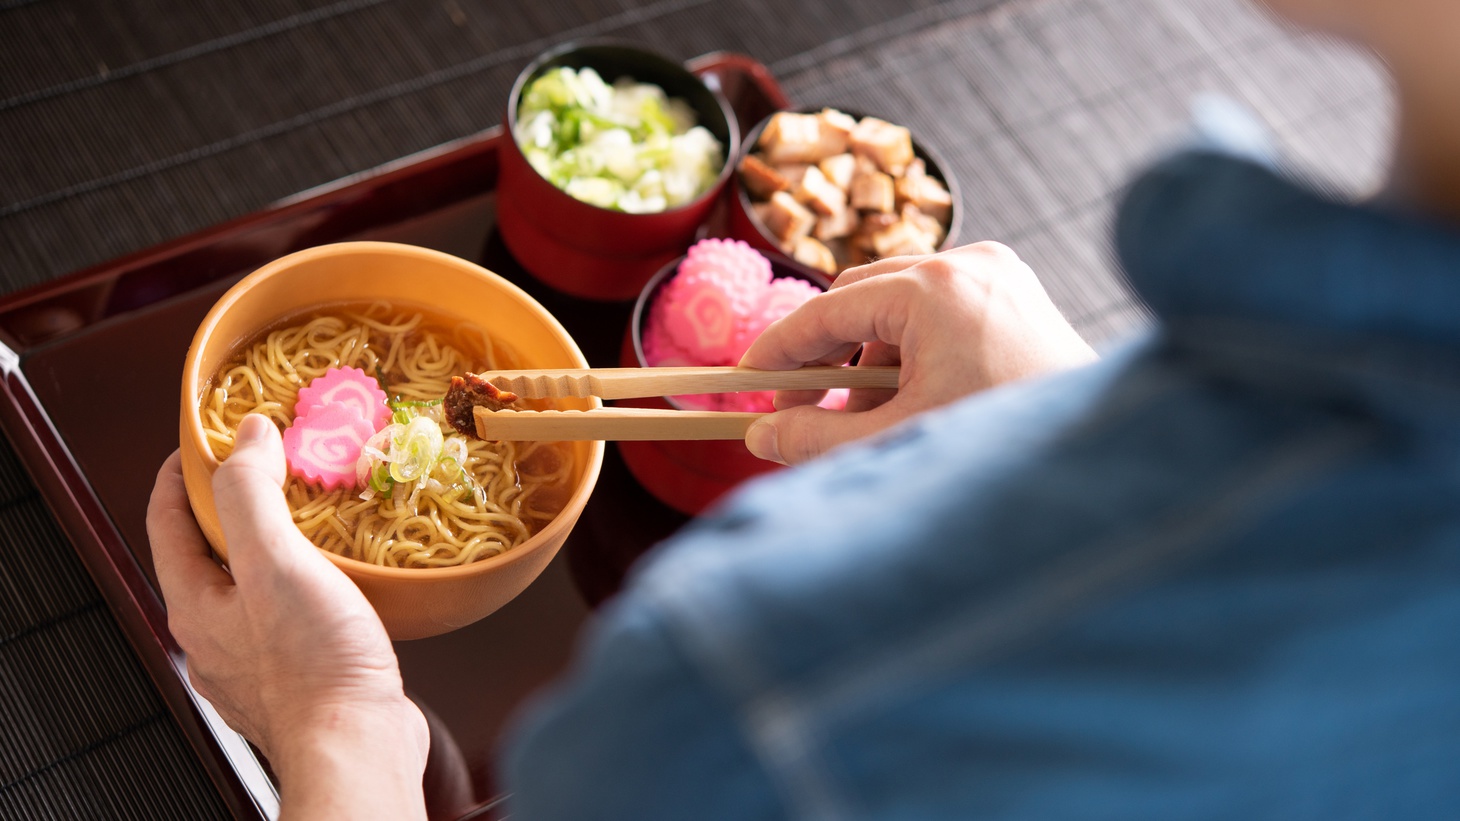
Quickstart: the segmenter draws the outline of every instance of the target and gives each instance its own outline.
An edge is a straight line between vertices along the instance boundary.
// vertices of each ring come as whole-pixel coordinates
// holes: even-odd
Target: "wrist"
[[[333,706],[318,710],[307,723],[298,724],[270,750],[270,762],[278,778],[284,818],[352,818],[372,816],[399,818],[424,817],[424,799],[421,786],[429,744],[427,725],[420,709],[403,697],[397,704],[363,706]]]

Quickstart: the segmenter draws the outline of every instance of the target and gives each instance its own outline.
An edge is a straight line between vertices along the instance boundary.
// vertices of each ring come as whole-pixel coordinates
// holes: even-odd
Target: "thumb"
[[[758,458],[788,464],[797,464],[817,457],[840,444],[867,436],[885,427],[887,423],[882,417],[885,406],[864,412],[852,413],[827,409],[812,405],[805,405],[769,414],[756,421],[748,430],[745,441],[748,449]]]
[[[280,568],[314,552],[298,550],[300,542],[306,542],[294,523],[282,491],[286,468],[281,436],[272,421],[262,415],[250,414],[244,418],[236,433],[234,450],[213,475],[214,500],[228,548],[230,569],[242,586],[250,586],[249,578],[270,575]]]

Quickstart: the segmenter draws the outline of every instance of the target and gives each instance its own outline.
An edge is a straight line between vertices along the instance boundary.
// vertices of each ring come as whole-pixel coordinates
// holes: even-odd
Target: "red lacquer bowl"
[[[556,290],[578,297],[608,301],[633,299],[656,271],[680,255],[697,237],[729,179],[739,148],[739,128],[728,102],[682,65],[650,51],[617,43],[569,43],[540,55],[518,77],[509,96],[506,118],[507,136],[514,134],[521,97],[532,80],[551,68],[566,66],[578,69],[592,66],[608,83],[625,76],[662,87],[670,97],[684,99],[696,112],[698,121],[720,141],[726,151],[724,168],[714,184],[690,204],[658,213],[632,214],[601,208],[572,198],[533,169],[514,139],[505,139],[500,161],[498,226],[508,249],[529,272]]]

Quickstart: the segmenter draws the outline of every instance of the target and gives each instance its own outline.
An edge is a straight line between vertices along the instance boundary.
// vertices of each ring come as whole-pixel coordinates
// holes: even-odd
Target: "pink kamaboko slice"
[[[663,317],[656,313],[642,337],[643,352],[646,363],[652,367],[686,367],[700,364],[686,352],[677,346],[663,329]]]
[[[729,365],[738,355],[736,344],[743,335],[738,327],[754,303],[755,294],[745,292],[730,280],[707,270],[690,273],[680,273],[665,286],[656,305],[662,310],[662,327],[675,345],[701,365]]]
[[[725,279],[728,285],[745,294],[754,294],[770,283],[773,275],[769,260],[745,242],[739,240],[710,238],[702,240],[690,247],[678,270],[681,275],[710,271]]]
[[[814,284],[794,278],[774,278],[769,260],[746,244],[735,240],[706,239],[692,246],[675,274],[659,292],[643,328],[642,342],[646,364],[652,367],[678,365],[735,365],[764,329],[821,291]],[[740,393],[673,397],[684,408],[713,410],[772,411],[773,392]]]
[[[651,320],[651,332],[662,331],[699,364],[714,365],[731,364],[743,351],[736,349],[745,335],[741,325],[755,307],[772,278],[771,266],[766,258],[742,241],[723,239],[705,239],[691,247],[676,273],[659,294]]]
[[[375,433],[375,429],[348,404],[336,403],[314,408],[305,416],[297,417],[292,425],[283,432],[283,442],[287,464],[292,475],[329,490],[356,486],[356,465],[365,442]]]
[[[699,364],[695,359],[677,347],[662,328],[663,316],[658,313],[653,313],[649,325],[642,337],[643,350],[645,362],[651,367],[691,367]],[[711,394],[681,395],[672,397],[682,408],[693,410],[718,410],[719,406],[717,395]]]
[[[787,315],[821,292],[819,288],[807,281],[788,277],[774,279],[761,293],[759,301],[738,329],[742,336],[737,341],[741,356],[769,325]]]
[[[390,422],[392,412],[387,404],[388,398],[375,379],[359,368],[346,367],[330,369],[300,390],[294,411],[296,419],[308,416],[320,408],[337,404],[351,408],[365,421],[372,426],[372,432],[381,429]]]

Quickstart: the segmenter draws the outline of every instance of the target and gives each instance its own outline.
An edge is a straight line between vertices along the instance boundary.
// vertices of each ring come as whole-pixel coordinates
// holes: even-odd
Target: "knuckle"
[[[930,258],[921,269],[923,282],[938,286],[944,286],[955,283],[966,275],[964,270],[951,259],[943,258]]]
[[[1018,255],[1011,247],[996,241],[989,240],[976,243],[969,247],[973,252],[997,261],[1006,262],[1021,261]]]
[[[915,275],[905,279],[905,294],[911,305],[927,300],[945,300],[967,286],[967,281],[977,275],[977,270],[958,258],[937,256],[926,259],[916,268]]]
[[[1000,242],[989,240],[963,246],[953,253],[941,254],[928,260],[920,269],[922,296],[938,300],[956,301],[987,298],[990,292],[1002,281],[1011,277],[1018,279],[1029,273],[1028,267],[1013,249]]]

